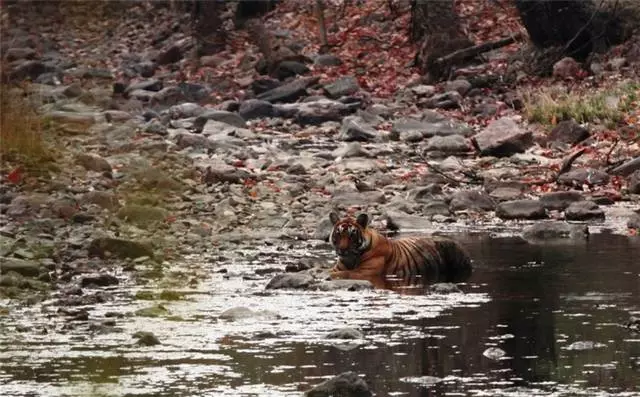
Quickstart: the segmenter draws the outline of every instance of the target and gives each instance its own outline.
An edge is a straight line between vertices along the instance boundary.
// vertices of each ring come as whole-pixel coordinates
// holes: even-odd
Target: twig
[[[606,156],[606,163],[607,165],[611,165],[610,162],[610,157],[612,153],[617,146],[620,140],[619,138],[615,140],[612,146],[608,152]]]
[[[510,37],[465,48],[455,51],[449,54],[436,59],[434,62],[441,65],[442,64],[454,61],[459,61],[463,59],[470,58],[486,52],[512,44],[524,36],[520,32]]]
[[[437,174],[442,176],[446,179],[452,182],[459,184],[481,184],[484,182],[479,180],[476,176],[471,175],[467,175],[464,171],[461,171],[463,174],[471,179],[470,181],[466,181],[458,179],[446,174],[446,173],[434,165],[430,164],[426,158],[421,154],[419,154],[424,161],[425,165],[432,171]]]
[[[560,169],[554,179],[554,182],[557,181],[560,176],[561,175],[567,172],[571,169],[572,165],[575,161],[576,160],[585,153],[586,153],[586,148],[582,148],[565,159]]]

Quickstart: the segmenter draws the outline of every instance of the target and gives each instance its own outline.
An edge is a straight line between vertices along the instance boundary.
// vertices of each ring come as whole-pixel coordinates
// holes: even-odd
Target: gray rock
[[[449,91],[436,95],[426,100],[425,104],[428,108],[449,109],[455,109],[459,108],[462,101],[462,95],[456,91]]]
[[[551,221],[549,222],[541,222],[525,227],[523,233],[523,237],[528,240],[548,240],[572,238],[585,238],[589,235],[588,226],[586,225],[571,224],[564,222]]]
[[[324,281],[315,285],[313,288],[322,291],[339,291],[337,290],[355,291],[370,290],[374,288],[373,284],[367,280],[357,280],[339,279],[334,280]]]
[[[118,238],[104,237],[93,239],[88,248],[89,256],[97,256],[104,259],[111,256],[115,256],[121,258],[131,258],[133,259],[146,256],[152,258],[154,257],[153,251],[145,244],[130,240]]]
[[[235,307],[227,309],[220,314],[219,318],[227,320],[235,321],[255,317],[257,312],[245,307],[239,307]]]
[[[143,128],[146,133],[149,133],[161,136],[167,136],[168,134],[168,128],[158,120],[154,119],[154,120],[149,121]]]
[[[13,67],[9,74],[11,80],[23,80],[28,78],[34,81],[41,75],[48,73],[54,73],[58,74],[59,70],[55,67],[42,62],[38,60],[25,60],[13,62]]]
[[[117,214],[118,218],[142,228],[149,228],[155,226],[157,226],[166,220],[168,213],[165,209],[158,207],[129,204],[120,209]]]
[[[427,141],[424,150],[428,152],[433,151],[441,152],[447,155],[452,154],[459,154],[471,151],[471,148],[466,138],[461,135],[453,135],[449,136],[434,136]]]
[[[568,350],[579,351],[592,350],[598,348],[602,348],[606,347],[606,345],[601,343],[590,341],[579,341],[572,343],[564,349]]]
[[[250,129],[237,127],[223,122],[212,120],[208,120],[202,130],[202,135],[207,136],[209,140],[225,144],[232,145],[245,146],[244,139],[252,139],[257,137]]]
[[[519,199],[523,193],[520,188],[512,187],[504,186],[506,187],[499,187],[495,189],[490,192],[490,196],[495,200],[499,202],[515,200]]]
[[[549,141],[569,144],[574,145],[590,137],[589,130],[576,122],[576,121],[572,119],[570,120],[564,120],[560,122],[553,128],[548,137]]]
[[[386,202],[386,197],[384,192],[376,191],[366,192],[362,193],[358,192],[346,192],[337,194],[332,197],[332,204],[344,207],[368,205],[381,204]]]
[[[575,221],[598,220],[604,220],[605,216],[604,211],[594,202],[585,200],[572,203],[565,210],[565,219]]]
[[[633,174],[629,177],[628,186],[629,192],[633,194],[640,194],[640,170],[633,172]]]
[[[157,345],[161,343],[157,337],[151,332],[140,331],[133,334],[133,337],[137,339],[136,344],[143,346],[153,346]]]
[[[576,168],[562,174],[558,178],[558,183],[568,186],[582,187],[582,185],[588,185],[592,186],[597,185],[604,185],[608,183],[610,178],[606,172],[597,169],[589,168]]]
[[[517,153],[521,153],[532,144],[532,133],[523,129],[513,119],[504,117],[493,121],[481,132],[477,134],[473,137],[477,147],[480,151],[481,155],[489,155],[499,157],[507,157]]]
[[[613,169],[611,173],[615,175],[627,176],[631,174],[640,169],[640,157],[635,157],[637,158],[632,159]]]
[[[629,219],[627,223],[627,227],[631,229],[635,229],[639,231],[640,231],[640,214],[633,214]]]
[[[416,142],[428,138],[436,136],[445,136],[458,135],[467,136],[473,132],[467,125],[451,120],[437,121],[433,122],[429,121],[422,121],[410,118],[403,118],[393,122],[391,131],[393,136],[403,141]]]
[[[194,127],[198,130],[202,131],[206,125],[210,121],[216,121],[224,123],[235,127],[242,128],[246,128],[247,125],[245,120],[239,115],[235,113],[227,111],[217,110],[210,110],[206,111],[197,117],[194,123]]]
[[[240,116],[245,120],[250,120],[260,118],[264,118],[271,117],[275,114],[273,104],[269,102],[257,99],[249,99],[241,103],[238,111]]]
[[[335,149],[332,153],[333,158],[342,158],[365,157],[372,157],[371,153],[363,148],[359,142],[354,141],[345,144]]]
[[[546,211],[542,203],[537,200],[515,200],[500,203],[496,209],[496,216],[502,219],[542,219],[547,217]]]
[[[36,262],[29,260],[22,259],[9,257],[0,257],[0,274],[5,274],[9,272],[14,272],[22,276],[29,277],[36,277],[40,274],[41,270],[41,265]]]
[[[348,116],[343,119],[340,134],[338,139],[348,142],[357,141],[363,142],[374,141],[378,134],[376,130],[359,116]]]
[[[181,119],[188,118],[197,117],[204,113],[206,109],[199,105],[195,103],[189,102],[180,104],[169,107],[168,112],[172,119]]]
[[[205,136],[197,134],[185,133],[181,133],[175,136],[176,145],[181,149],[191,147],[196,149],[200,148],[211,149],[215,149],[221,147],[221,145],[209,139]]]
[[[471,83],[464,79],[455,79],[457,80],[448,81],[445,85],[445,91],[454,91],[458,92],[462,96],[466,95],[472,87]]]
[[[165,87],[159,91],[154,93],[149,99],[149,104],[152,106],[168,107],[171,106],[176,105],[187,100],[187,98],[179,87],[173,86],[168,86],[170,87]]]
[[[438,283],[431,285],[429,288],[429,292],[433,294],[443,294],[460,293],[464,292],[455,284],[451,283]]]
[[[283,273],[277,275],[271,279],[265,288],[268,289],[306,289],[315,283],[315,279],[311,275],[304,273]]]
[[[14,47],[6,50],[4,54],[5,60],[9,62],[13,62],[13,61],[25,59],[30,60],[36,58],[37,53],[35,49],[27,47],[22,48],[18,47]]]
[[[433,96],[436,92],[436,87],[432,85],[428,85],[420,84],[421,85],[417,85],[410,88],[411,92],[420,97],[429,97]]]
[[[314,58],[314,64],[320,66],[338,66],[343,64],[341,63],[343,63],[341,59],[335,55],[331,54],[321,54]]]
[[[345,96],[354,94],[360,90],[360,87],[358,83],[356,78],[352,76],[345,76],[338,79],[332,83],[324,85],[324,90],[329,98],[336,99]]]
[[[368,397],[373,395],[364,379],[360,378],[355,372],[344,372],[315,386],[310,390],[305,393],[305,397],[329,397],[333,396],[338,397]]]
[[[432,222],[426,217],[411,215],[399,211],[389,210],[385,212],[384,217],[386,221],[388,229],[405,231],[410,230],[424,230],[429,228],[432,226]]]
[[[277,116],[287,118],[293,118],[300,126],[313,125],[319,125],[328,121],[340,121],[345,116],[355,111],[357,107],[351,105],[347,105],[340,102],[324,98],[315,101],[281,105],[276,106],[275,111]]]
[[[81,287],[85,288],[91,285],[100,286],[104,286],[117,285],[119,282],[118,278],[110,274],[102,273],[103,274],[98,274],[83,276],[80,283]]]
[[[543,194],[540,198],[541,202],[547,210],[563,210],[569,206],[572,203],[584,200],[582,193],[578,191],[560,191],[556,192],[552,192]]]
[[[307,94],[306,88],[316,84],[321,79],[318,77],[303,77],[264,92],[258,95],[257,98],[272,103],[282,103],[293,102]]]
[[[256,179],[255,175],[245,170],[234,167],[215,168],[208,167],[203,176],[202,181],[207,184],[223,183],[240,184],[249,179]]]
[[[492,360],[498,360],[506,355],[506,353],[503,349],[495,347],[489,347],[483,352],[483,356],[484,356]]]
[[[327,216],[326,219],[324,218],[319,222],[312,236],[312,239],[326,241],[328,241],[330,235],[333,228],[333,225]]]
[[[329,333],[325,338],[332,339],[360,339],[364,338],[364,334],[360,331],[356,329],[347,327],[347,328],[338,329]]]
[[[489,195],[483,191],[477,190],[469,190],[467,191],[459,191],[454,193],[449,204],[451,211],[472,210],[479,211],[491,211],[495,209],[495,203]]]
[[[443,216],[448,217],[446,216],[452,215],[448,205],[443,201],[437,200],[426,202],[420,209],[423,215],[432,217],[437,216]]]
[[[283,61],[278,63],[275,69],[271,74],[271,75],[279,80],[284,80],[290,77],[307,74],[311,71],[305,64],[295,61]]]
[[[97,155],[81,153],[76,156],[76,162],[85,168],[85,169],[97,172],[111,172],[112,168],[110,164],[107,160],[102,157]]]
[[[148,100],[153,93],[153,92],[157,92],[163,89],[163,84],[162,80],[154,79],[150,79],[129,84],[125,89],[125,93],[131,96],[136,97],[136,95],[141,95],[146,96]],[[137,94],[135,92],[138,91],[142,91],[141,93]],[[147,92],[150,94],[143,94],[142,92]]]

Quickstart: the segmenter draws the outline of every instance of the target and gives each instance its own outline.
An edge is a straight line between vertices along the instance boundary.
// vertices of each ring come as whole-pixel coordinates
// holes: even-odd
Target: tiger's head
[[[329,239],[341,261],[348,270],[353,270],[358,266],[361,255],[370,248],[371,239],[366,232],[369,219],[367,214],[359,214],[355,219],[351,217],[340,218],[336,212],[331,212],[330,217],[333,227]]]

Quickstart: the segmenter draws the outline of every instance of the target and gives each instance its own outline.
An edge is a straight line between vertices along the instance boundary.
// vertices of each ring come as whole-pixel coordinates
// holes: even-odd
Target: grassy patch
[[[7,86],[1,86],[0,91],[0,154],[4,162],[13,162],[21,164],[32,170],[49,169],[48,165],[53,162],[52,148],[45,140],[45,130],[43,121],[28,98],[23,96],[21,90],[11,89]]]
[[[554,86],[528,91],[523,93],[525,105],[525,114],[529,121],[549,125],[554,125],[560,121],[573,118],[579,123],[599,123],[611,128],[623,121],[627,113],[635,107],[640,96],[640,83],[628,83],[599,92],[573,92],[562,86]]]

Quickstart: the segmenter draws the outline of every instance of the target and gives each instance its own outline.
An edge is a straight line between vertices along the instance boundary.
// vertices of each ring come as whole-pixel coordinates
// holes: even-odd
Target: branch
[[[567,172],[571,169],[572,165],[575,161],[576,160],[586,152],[586,148],[582,148],[576,152],[571,155],[563,161],[562,165],[556,176],[553,181],[555,181],[563,174]]]
[[[440,65],[453,61],[456,62],[464,59],[473,57],[483,53],[509,45],[524,37],[522,33],[518,33],[510,37],[465,48],[453,52],[445,56],[438,58],[434,62]]]

